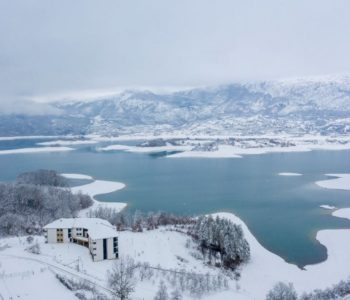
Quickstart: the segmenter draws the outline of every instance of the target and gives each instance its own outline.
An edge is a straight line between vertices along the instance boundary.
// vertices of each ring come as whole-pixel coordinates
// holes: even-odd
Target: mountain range
[[[161,93],[139,90],[128,90],[115,95],[96,99],[88,102],[80,99],[68,102],[56,102],[51,104],[54,108],[58,109],[59,113],[44,115],[9,114],[0,114],[0,136],[29,135],[66,135],[70,134],[79,135],[91,134],[110,135],[133,134],[153,135],[168,134],[201,135],[241,135],[278,134],[298,134],[345,135],[350,133],[350,75],[332,76],[268,81],[237,83],[205,88],[198,88],[168,93]]]

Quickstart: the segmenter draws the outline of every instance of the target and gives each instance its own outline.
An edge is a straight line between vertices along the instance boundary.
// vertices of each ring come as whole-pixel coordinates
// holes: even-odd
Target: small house
[[[87,247],[90,251],[93,261],[99,261],[107,259],[114,259],[118,258],[118,238],[116,228],[107,221],[99,218],[61,218],[43,227],[47,244],[48,243],[73,243]]]

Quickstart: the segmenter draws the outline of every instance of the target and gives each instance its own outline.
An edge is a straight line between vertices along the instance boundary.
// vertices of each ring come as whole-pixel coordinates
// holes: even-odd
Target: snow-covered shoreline
[[[350,150],[350,139],[340,138],[335,138],[336,142],[332,140],[322,137],[304,138],[298,137],[282,137],[278,136],[274,137],[261,136],[255,137],[246,136],[232,137],[209,137],[205,136],[197,137],[176,137],[166,138],[162,136],[156,138],[166,140],[177,139],[182,140],[181,144],[177,145],[146,147],[125,145],[118,143],[99,148],[100,151],[121,151],[145,153],[168,151],[174,151],[179,152],[166,155],[169,158],[240,158],[246,155],[258,155],[270,153],[308,152],[318,150],[326,150],[330,151],[343,150]],[[267,139],[282,139],[275,142],[283,144],[285,143],[289,145],[277,145],[269,146],[265,145]],[[211,143],[218,143],[216,147],[208,150],[196,149],[199,144],[204,148]],[[236,145],[225,144],[224,139],[238,139],[240,142]],[[118,138],[111,139],[110,142],[120,142],[129,140],[133,140],[132,137]],[[138,136],[134,140],[139,140],[143,138]],[[151,138],[143,137],[144,140],[151,140]],[[216,141],[221,138],[221,141]]]
[[[325,175],[330,177],[334,177],[334,178],[318,181],[316,183],[318,186],[329,189],[333,189],[350,190],[350,174],[325,174]]]
[[[278,281],[287,282],[292,282],[299,293],[312,290],[318,288],[323,288],[329,286],[349,277],[349,271],[347,265],[343,263],[350,260],[350,229],[338,230],[322,230],[317,233],[316,239],[327,248],[328,256],[326,260],[318,264],[305,266],[303,271],[293,264],[286,263],[282,258],[263,247],[254,236],[243,221],[232,213],[219,213],[215,214],[228,219],[237,224],[241,225],[251,249],[251,259],[249,263],[242,268],[242,276],[240,281],[241,293],[246,294],[246,298],[241,299],[261,299],[261,295],[265,295],[270,288]]]
[[[344,262],[350,261],[350,230],[322,230],[317,233],[316,239],[327,248],[328,256],[326,260],[318,264],[305,266],[303,270],[292,264],[285,262],[282,258],[263,247],[242,220],[232,213],[221,212],[212,215],[228,219],[241,226],[251,249],[251,259],[246,265],[242,266],[241,277],[237,284],[231,280],[229,290],[204,295],[203,299],[213,300],[234,298],[240,300],[262,299],[277,281],[292,282],[299,294],[319,288],[325,288],[349,277],[348,265]],[[17,268],[15,272],[26,272],[31,269],[35,271],[31,276],[21,280],[21,295],[28,295],[22,299],[34,300],[38,295],[46,297],[45,291],[38,292],[35,283],[38,279],[42,282],[47,280],[53,290],[57,292],[58,298],[73,299],[64,287],[54,281],[51,273],[39,270],[46,264],[56,265],[62,268],[67,268],[67,264],[78,258],[82,260],[86,271],[81,276],[95,276],[97,282],[102,283],[106,272],[114,261],[106,261],[99,263],[92,263],[86,248],[73,244],[63,245],[47,244],[40,238],[43,255],[34,255],[23,251],[25,240],[18,238],[3,239],[0,246],[8,244],[0,253],[0,262],[7,272],[14,270],[8,262],[10,260],[17,265],[22,266]],[[120,252],[128,254],[137,261],[148,262],[152,265],[158,265],[164,268],[175,268],[182,267],[189,271],[193,271],[203,273],[215,271],[190,255],[189,251],[186,247],[186,236],[180,233],[161,229],[139,233],[125,232],[119,232]],[[125,185],[118,182],[96,180],[88,175],[68,173],[62,173],[66,178],[75,179],[95,180],[90,183],[72,188],[72,192],[80,192],[87,193],[92,197],[122,189]],[[156,291],[152,282],[145,281],[138,283],[134,294],[136,298],[152,299]],[[350,208],[333,211],[334,216],[350,219]],[[7,277],[6,282],[11,288],[18,286],[19,282],[15,277]],[[117,208],[124,208],[126,203],[109,203]],[[105,204],[94,199],[95,203],[93,207]],[[180,264],[178,257],[185,258],[185,263]],[[37,258],[37,262],[30,259]],[[184,299],[191,299],[185,295]]]
[[[350,174],[346,173],[342,174],[337,173],[339,174],[324,174],[327,176],[333,177],[333,178],[316,182],[317,185],[323,188],[332,189],[336,189],[350,191]],[[336,217],[348,219],[350,220],[350,208],[341,208],[343,209],[338,209],[334,211],[333,211],[332,215]]]
[[[0,155],[20,154],[40,153],[51,152],[62,152],[71,151],[75,149],[68,147],[36,147],[34,148],[24,148],[5,150],[0,150]]]
[[[79,212],[79,216],[86,216],[89,212],[89,211],[97,209],[101,207],[106,208],[110,208],[115,210],[119,212],[124,209],[127,205],[126,203],[118,202],[102,202],[95,199],[95,196],[105,194],[111,193],[122,189],[126,186],[124,183],[111,181],[99,180],[94,180],[93,182],[83,185],[72,187],[71,190],[74,193],[78,193],[80,192],[88,195],[92,198],[94,202],[92,206]],[[81,174],[65,173],[60,174],[69,179],[80,179],[93,180],[94,178],[88,175]]]
[[[55,149],[60,149],[69,148],[64,146],[94,145],[103,142],[117,143],[97,148],[97,150],[102,152],[113,151],[122,151],[138,153],[177,152],[165,156],[171,158],[240,158],[246,155],[258,155],[270,153],[306,152],[317,150],[350,150],[350,138],[342,136],[335,137],[329,136],[312,136],[308,135],[300,136],[295,136],[283,134],[279,135],[258,135],[244,136],[234,135],[230,136],[220,135],[197,135],[171,134],[163,134],[158,136],[146,135],[125,135],[113,137],[95,135],[75,136],[56,136],[57,140],[36,143],[41,146],[57,146],[55,147],[45,147],[2,150],[0,154],[25,153],[53,151],[60,151]],[[148,147],[132,146],[120,144],[124,141],[141,141],[160,140],[182,140],[182,143],[176,144],[167,143],[167,145]],[[28,136],[26,137],[0,137],[0,141],[23,139],[51,139],[55,136]],[[195,148],[201,144],[205,149],[206,143],[218,143],[216,148],[208,150]],[[225,144],[225,142],[234,140],[233,144]]]
[[[303,175],[299,173],[289,172],[281,172],[277,174],[280,176],[301,176]]]
[[[175,151],[188,151],[192,148],[188,146],[175,146],[171,145],[154,147],[140,147],[136,146],[120,145],[108,145],[110,146],[102,147],[101,147],[96,150],[105,152],[108,151],[113,151],[117,150],[136,153],[154,153],[166,151],[168,152]]]
[[[249,263],[242,268],[242,277],[240,281],[241,290],[225,292],[232,296],[237,296],[241,299],[258,299],[260,295],[265,295],[268,290],[278,281],[293,282],[298,292],[310,291],[317,288],[329,286],[338,282],[348,277],[349,273],[347,265],[342,262],[350,260],[350,230],[346,229],[342,230],[322,230],[317,233],[316,239],[327,248],[328,256],[326,260],[318,264],[305,266],[304,270],[299,269],[296,265],[285,262],[282,258],[263,247],[257,240],[243,221],[238,217],[232,213],[216,213],[212,216],[218,216],[229,219],[233,222],[242,226],[246,238],[251,248],[251,259]],[[117,190],[123,188],[123,184],[113,182],[96,180],[92,183],[85,185],[73,188],[74,192],[82,191],[92,196]],[[345,217],[350,219],[350,208],[333,211],[334,217]],[[90,176],[78,174],[70,174],[69,178],[91,178]],[[216,299],[217,295],[209,296],[208,299]],[[119,205],[117,202],[111,205]],[[125,207],[123,202],[121,208]]]
[[[77,139],[79,140],[58,140],[45,142],[41,142],[37,143],[37,145],[42,146],[67,146],[82,145],[87,144],[87,145],[91,144],[95,144],[99,142],[98,141],[90,140],[81,140]]]

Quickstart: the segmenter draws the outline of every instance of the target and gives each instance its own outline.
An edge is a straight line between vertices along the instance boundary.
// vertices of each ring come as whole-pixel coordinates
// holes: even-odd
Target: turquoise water
[[[0,180],[8,181],[14,179],[18,173],[41,168],[55,169],[61,172],[89,174],[99,179],[120,181],[127,184],[126,189],[113,193],[99,196],[99,200],[128,202],[130,210],[155,211],[159,210],[187,214],[195,214],[222,211],[233,212],[244,220],[252,232],[265,247],[287,260],[300,266],[319,262],[325,259],[327,255],[326,249],[315,240],[316,232],[321,229],[350,228],[350,221],[331,216],[329,211],[320,209],[318,205],[325,204],[334,205],[338,207],[350,207],[350,192],[322,189],[315,185],[315,181],[325,179],[324,173],[350,173],[350,151],[317,151],[301,153],[278,153],[262,155],[246,156],[241,159],[195,159],[191,158],[171,159],[155,155],[126,153],[122,152],[102,153],[96,152],[94,146],[81,147],[76,151],[60,153],[25,154],[13,155],[0,155]],[[301,172],[303,176],[290,177],[278,176],[277,172]],[[0,148],[5,146],[6,142],[0,142]]]

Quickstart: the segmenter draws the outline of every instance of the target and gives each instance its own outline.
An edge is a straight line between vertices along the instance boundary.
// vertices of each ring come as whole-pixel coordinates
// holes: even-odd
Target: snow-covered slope
[[[26,116],[17,117],[1,116],[0,121],[0,135],[33,134],[148,134],[146,135],[180,133],[197,135],[202,134],[222,135],[243,134],[275,134],[279,133],[300,134],[345,134],[350,132],[350,75],[275,81],[238,83],[208,88],[201,88],[165,94],[159,94],[148,91],[126,91],[120,94],[93,101],[87,102],[77,100],[69,103],[56,103],[55,106],[61,111],[60,115],[40,117]]]

